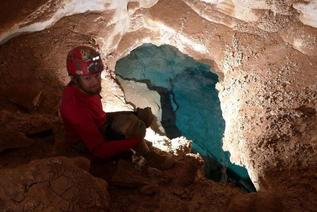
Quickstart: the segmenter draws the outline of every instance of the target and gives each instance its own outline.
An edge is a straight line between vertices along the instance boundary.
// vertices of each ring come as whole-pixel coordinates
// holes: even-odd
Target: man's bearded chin
[[[99,95],[102,89],[101,85],[97,87],[88,88],[82,85],[83,84],[79,81],[77,81],[77,87],[80,87],[78,88],[86,93],[86,94],[91,95]]]
[[[87,89],[83,89],[82,87],[83,92],[84,91],[89,95],[99,95],[101,91],[102,87],[101,89],[101,85],[99,88]]]

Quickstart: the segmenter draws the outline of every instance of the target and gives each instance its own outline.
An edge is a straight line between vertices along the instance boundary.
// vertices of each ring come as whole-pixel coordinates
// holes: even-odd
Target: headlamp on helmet
[[[90,47],[86,46],[80,46],[73,49],[68,53],[67,58],[67,70],[69,75],[73,76],[77,76],[88,75],[100,72],[102,72],[104,68],[100,55],[96,50]]]

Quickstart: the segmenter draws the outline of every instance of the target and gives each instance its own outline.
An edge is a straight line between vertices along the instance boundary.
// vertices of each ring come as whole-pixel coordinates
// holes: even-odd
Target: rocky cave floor
[[[297,211],[304,205],[313,208],[316,202],[308,202],[315,199],[314,194],[317,176],[313,170],[305,170],[305,173],[295,173],[290,170],[288,174],[291,182],[298,182],[284,191],[278,190],[270,192],[244,193],[232,184],[215,182],[204,178],[202,168],[203,163],[199,155],[189,154],[187,150],[180,151],[174,156],[176,163],[173,168],[163,171],[146,165],[141,168],[131,161],[130,157],[124,156],[112,160],[104,161],[93,159],[87,155],[78,153],[65,144],[63,138],[63,125],[57,116],[17,111],[1,110],[0,115],[0,122],[2,127],[0,131],[0,207],[6,211],[143,211],[282,211],[286,210]],[[276,175],[288,173],[273,173],[270,180],[278,184],[279,189],[284,182],[274,180]],[[305,204],[301,203],[306,195],[311,195]],[[160,155],[165,153],[155,149]]]
[[[62,125],[57,116],[50,115],[30,114],[19,112],[11,112],[2,110],[0,114],[1,125],[5,127],[0,130],[1,136],[0,151],[0,207],[6,211],[57,211],[101,211],[106,210],[117,211],[222,211],[226,209],[234,196],[243,194],[240,190],[232,185],[216,183],[203,177],[201,170],[202,161],[199,157],[192,154],[179,153],[175,158],[177,162],[173,168],[163,171],[146,165],[141,168],[131,162],[130,157],[122,157],[107,161],[92,159],[73,150],[64,143]]]

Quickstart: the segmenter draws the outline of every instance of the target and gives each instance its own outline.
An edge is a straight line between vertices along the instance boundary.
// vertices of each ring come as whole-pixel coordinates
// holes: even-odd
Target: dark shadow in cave
[[[149,86],[150,89],[158,92],[161,98],[161,103],[162,109],[161,107],[162,112],[162,116],[161,123],[164,129],[166,134],[170,139],[178,137],[182,135],[181,131],[180,131],[176,125],[176,114],[172,107],[171,98],[169,97],[173,96],[173,93],[167,89],[162,87],[154,86]]]

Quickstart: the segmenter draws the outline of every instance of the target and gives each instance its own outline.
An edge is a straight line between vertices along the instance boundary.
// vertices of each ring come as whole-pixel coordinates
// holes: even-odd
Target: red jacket
[[[60,109],[61,114],[65,127],[65,136],[67,141],[73,144],[77,143],[81,141],[85,144],[86,148],[93,154],[98,157],[105,158],[113,156],[128,150],[141,141],[136,139],[131,139],[110,141],[104,138],[101,132],[101,130],[106,119],[106,113],[102,109],[101,99],[99,95],[88,95],[81,91],[73,85],[69,84],[64,90],[61,102]]]

